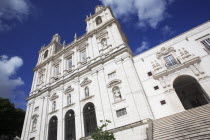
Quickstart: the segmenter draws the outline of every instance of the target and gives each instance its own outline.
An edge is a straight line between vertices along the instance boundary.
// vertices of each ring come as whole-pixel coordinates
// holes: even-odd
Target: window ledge
[[[38,130],[33,130],[29,133],[34,133]]]
[[[90,96],[83,98],[85,99],[80,100],[80,101],[84,101],[89,99],[95,96],[96,95],[92,95]]]
[[[107,49],[111,47],[111,45],[107,45],[107,46],[99,50],[99,52],[102,52]]]
[[[72,103],[70,104],[69,104],[63,107],[63,108],[67,108],[74,105],[76,103]]]
[[[118,103],[123,102],[126,100],[124,99],[120,99],[122,100],[117,101],[111,104],[113,104],[113,105]]]
[[[47,114],[52,114],[58,111],[59,110],[54,110],[56,111],[52,111],[49,113]]]

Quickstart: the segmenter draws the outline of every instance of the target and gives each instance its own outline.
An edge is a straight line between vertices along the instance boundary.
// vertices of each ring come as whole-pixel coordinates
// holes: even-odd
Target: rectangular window
[[[70,69],[71,69],[73,65],[72,61],[72,57],[71,57],[67,59],[67,68]]]
[[[119,117],[123,116],[127,114],[126,109],[127,108],[124,108],[116,111],[117,117]]]
[[[114,77],[115,77],[116,73],[115,71],[113,72],[108,74],[108,78],[110,79]]]
[[[210,49],[210,38],[208,38],[202,41],[201,42],[209,51]]]
[[[57,65],[56,67],[55,65],[54,72],[54,76],[58,76],[59,74],[59,65]]]
[[[30,140],[35,140],[34,136],[33,138],[30,138]]]
[[[164,100],[162,100],[160,101],[161,105],[162,105],[166,104],[166,101]]]
[[[166,63],[166,67],[170,67],[174,65],[179,64],[177,62],[172,55],[167,55],[169,56],[164,57],[164,59]]]
[[[81,62],[85,62],[86,60],[86,50],[85,49],[80,52],[81,56]]]
[[[156,90],[160,88],[157,86],[154,87],[155,91]]]
[[[149,75],[147,76],[152,76],[152,72],[151,71],[147,73]]]

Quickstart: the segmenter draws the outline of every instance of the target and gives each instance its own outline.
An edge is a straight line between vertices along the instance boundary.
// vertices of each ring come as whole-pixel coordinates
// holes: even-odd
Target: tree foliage
[[[91,137],[95,140],[115,140],[114,134],[112,132],[105,130],[103,132],[103,129],[107,127],[110,122],[111,124],[111,121],[107,120],[106,121],[106,122],[99,127],[97,128],[96,129],[91,135]],[[104,123],[103,122],[102,119],[100,122]]]
[[[24,120],[25,115],[25,111],[21,109],[17,108],[16,109],[13,103],[12,103],[7,99],[0,98],[0,139],[9,140],[13,139],[15,136],[19,136],[20,138],[21,134]]]

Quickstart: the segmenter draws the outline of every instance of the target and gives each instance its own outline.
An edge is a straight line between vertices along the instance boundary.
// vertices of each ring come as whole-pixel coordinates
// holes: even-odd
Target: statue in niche
[[[102,48],[108,47],[107,46],[107,39],[105,38],[104,37],[101,41]]]
[[[115,101],[120,101],[122,98],[120,90],[118,86],[114,86],[116,87],[113,87],[112,91],[114,96]]]
[[[87,87],[85,87],[85,97],[88,97],[89,95],[89,88]]]

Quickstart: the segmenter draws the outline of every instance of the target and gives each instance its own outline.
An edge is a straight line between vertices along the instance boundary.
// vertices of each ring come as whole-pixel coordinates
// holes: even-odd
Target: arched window
[[[52,111],[55,111],[56,109],[56,101],[53,101],[52,106]]]
[[[47,58],[48,54],[48,50],[46,50],[44,54],[44,59]]]
[[[58,121],[56,116],[54,116],[50,119],[49,123],[48,136],[48,140],[57,140],[57,121]]]
[[[89,97],[89,87],[85,87],[84,91],[85,93],[85,97]]]
[[[114,100],[116,101],[120,101],[122,98],[120,90],[118,86],[114,86],[116,87],[113,87],[112,92],[113,92]]]
[[[68,105],[71,104],[71,94],[68,94],[67,97],[67,103]]]
[[[36,130],[37,120],[38,119],[34,118],[32,124],[32,131],[35,131]]]
[[[85,136],[87,136],[91,135],[92,132],[95,131],[96,127],[97,129],[97,124],[95,111],[95,107],[93,103],[88,103],[84,106],[83,110],[84,126]]]
[[[204,90],[201,86],[196,79],[188,75],[183,75],[176,78],[173,83],[173,86],[183,106],[186,110],[189,109],[203,105],[208,104],[210,100],[209,99],[208,95],[206,94]]]
[[[75,124],[75,114],[73,110],[69,110],[65,115],[65,140],[76,140]]]
[[[96,19],[96,24],[98,25],[102,23],[102,20],[100,16],[99,15]]]

